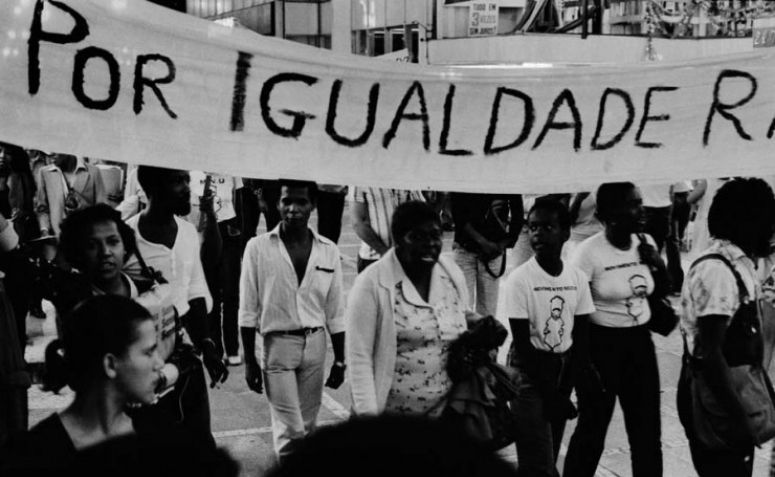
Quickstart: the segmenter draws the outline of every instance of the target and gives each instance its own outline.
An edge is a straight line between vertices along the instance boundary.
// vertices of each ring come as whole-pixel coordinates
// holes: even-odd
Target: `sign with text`
[[[484,1],[474,1],[470,3],[469,30],[469,36],[492,36],[497,35],[498,19],[498,7],[497,3]]]
[[[770,158],[775,127],[775,60],[773,49],[760,49],[748,54],[670,64],[552,68],[428,67],[334,53],[204,21],[144,2],[124,0],[33,0],[0,3],[0,139],[30,147],[128,162],[224,173],[244,177],[312,179],[324,183],[466,191],[543,193],[588,190],[601,182],[621,180],[652,182],[716,176],[774,174],[775,162]]]

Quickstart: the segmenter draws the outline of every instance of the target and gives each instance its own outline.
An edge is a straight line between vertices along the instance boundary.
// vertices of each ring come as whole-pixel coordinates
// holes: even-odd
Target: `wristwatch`
[[[335,361],[333,364],[333,366],[339,368],[346,369],[346,364],[342,361]]]

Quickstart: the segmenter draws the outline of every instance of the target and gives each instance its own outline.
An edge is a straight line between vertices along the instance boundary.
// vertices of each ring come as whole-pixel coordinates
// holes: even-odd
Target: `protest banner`
[[[741,55],[670,64],[528,68],[426,67],[334,53],[219,25],[143,2],[128,0],[31,0],[0,2],[0,139],[25,146],[127,162],[209,171],[247,177],[312,179],[325,183],[466,191],[509,192],[550,192],[584,190],[606,181],[625,180],[652,182],[716,176],[775,174],[775,161],[770,160],[775,121],[775,51],[766,47]]]

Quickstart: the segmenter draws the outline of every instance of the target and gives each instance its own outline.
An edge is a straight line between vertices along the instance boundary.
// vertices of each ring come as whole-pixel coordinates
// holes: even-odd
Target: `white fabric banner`
[[[122,161],[210,171],[246,177],[311,179],[326,183],[443,190],[534,193],[585,190],[605,181],[671,182],[682,179],[719,176],[775,174],[775,161],[770,159],[775,121],[775,53],[769,48],[738,56],[701,60],[689,63],[614,67],[518,68],[454,68],[426,67],[334,53],[222,26],[137,0],[10,0],[0,2],[0,139],[29,147]]]

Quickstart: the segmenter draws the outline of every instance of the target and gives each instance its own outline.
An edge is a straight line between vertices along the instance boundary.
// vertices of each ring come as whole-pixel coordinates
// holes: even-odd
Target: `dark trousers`
[[[241,259],[244,248],[244,242],[239,231],[227,225],[232,221],[225,221],[218,224],[222,240],[222,248],[221,259],[216,268],[207,278],[208,285],[213,301],[213,307],[208,317],[210,336],[213,340],[220,355],[225,351],[228,356],[237,356],[239,351],[238,309],[239,305],[239,283]]]
[[[214,446],[215,442],[211,432],[211,425],[208,390],[205,378],[205,372],[201,361],[197,360],[196,364],[190,372],[185,374],[180,377],[173,390],[160,399],[155,405],[144,407],[132,413],[132,419],[138,433],[153,433],[173,430],[185,432],[206,444]]]
[[[317,201],[318,223],[318,233],[336,243],[338,242],[341,233],[342,217],[345,201],[345,195],[338,192],[329,192],[319,191]]]
[[[752,446],[735,450],[712,450],[707,448],[694,436],[692,423],[692,407],[690,387],[690,382],[686,375],[686,370],[682,370],[681,377],[678,384],[677,397],[677,408],[680,421],[683,426],[688,440],[692,461],[699,477],[748,477],[752,476],[753,467],[754,447]]]
[[[670,223],[671,207],[645,207],[647,220],[646,221],[645,231],[655,240],[660,254],[664,248],[667,260],[666,264],[671,280],[672,289],[680,291],[683,282],[684,274],[682,270],[679,243],[679,238],[675,229]]]
[[[663,473],[661,440],[660,386],[655,350],[649,331],[645,325],[631,328],[609,328],[590,324],[590,345],[592,361],[599,373],[605,390],[602,394],[590,394],[582,384],[577,387],[579,417],[577,427],[571,439],[564,467],[564,477],[593,477],[604,449],[605,439],[617,397],[623,410],[625,427],[631,451],[632,477],[661,477]]]
[[[553,412],[545,407],[549,404],[541,391],[542,386],[551,386],[551,392],[558,392],[561,398],[567,400],[570,394],[570,388],[562,389],[563,375],[568,373],[569,354],[555,355],[541,353],[542,358],[537,370],[530,373],[526,366],[522,366],[519,358],[512,348],[510,363],[520,374],[519,396],[511,403],[516,425],[515,440],[518,459],[517,476],[522,477],[559,477],[556,465],[567,419],[560,417],[547,417]],[[541,376],[530,376],[538,372]]]

